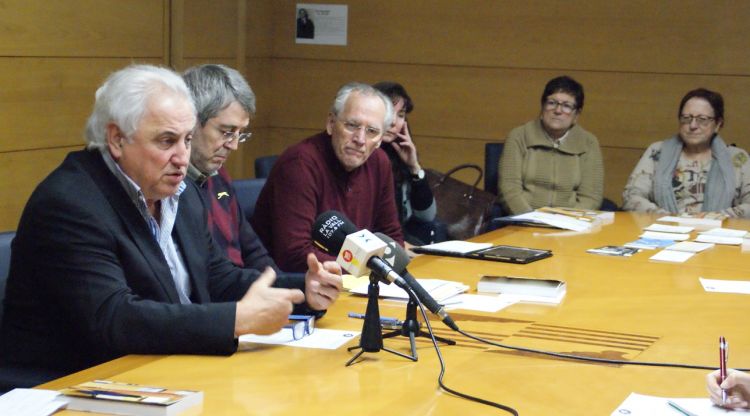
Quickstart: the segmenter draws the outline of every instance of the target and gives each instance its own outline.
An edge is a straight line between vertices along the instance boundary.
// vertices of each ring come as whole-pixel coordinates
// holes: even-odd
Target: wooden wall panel
[[[562,2],[550,0],[474,0],[466,2],[452,0],[408,1],[392,0],[375,2],[360,0],[349,1],[348,47],[307,46],[294,44],[294,19],[295,1],[286,0],[274,3],[274,56],[304,59],[324,59],[369,62],[390,62],[444,65],[537,68],[555,68],[561,70],[592,70],[634,72],[743,74],[750,72],[750,58],[746,53],[750,29],[745,23],[750,19],[750,2],[730,0],[607,1],[571,0]]]
[[[53,2],[38,0],[9,0],[0,2],[0,82],[0,123],[5,127],[0,141],[0,230],[14,229],[28,197],[39,181],[58,165],[69,151],[84,148],[83,134],[85,122],[93,107],[95,90],[110,73],[132,62],[162,64],[168,63],[169,40],[169,0],[132,0],[125,2],[117,0],[80,0],[64,2]]]
[[[96,89],[110,73],[129,64],[130,59],[101,59],[93,60],[77,58],[73,59],[49,58],[5,58],[0,60],[0,102],[0,124],[5,127],[0,140],[0,152],[65,146],[82,145],[85,122],[92,111]],[[157,60],[144,59],[140,63],[161,63]]]
[[[163,34],[164,1],[144,0],[86,0],[64,1],[28,0],[4,0],[0,6],[0,56],[75,57],[108,57],[115,56],[139,58],[150,57],[161,57],[164,51]]]
[[[6,152],[0,153],[0,165],[4,174],[0,175],[0,231],[16,230],[22,211],[31,193],[41,180],[45,178],[49,173],[61,163],[67,153],[81,148],[81,146],[68,147],[16,152]]]
[[[272,62],[272,83],[275,87],[272,99],[273,125],[281,127],[314,128],[321,127],[336,91],[342,84],[352,80],[371,82],[388,79],[400,81],[406,86],[415,103],[415,111],[409,116],[414,133],[437,137],[468,138],[484,140],[502,140],[512,128],[538,116],[542,91],[546,81],[561,73],[548,70],[522,70],[518,69],[375,64],[367,63],[305,60],[302,66],[298,60],[278,59]],[[727,125],[722,134],[742,147],[750,148],[750,137],[743,132],[750,131],[750,118],[744,117],[744,109],[750,107],[750,77],[683,76],[655,74],[629,74],[625,76],[608,72],[567,72],[583,84],[586,94],[585,106],[578,123],[596,135],[603,146],[630,148],[644,148],[654,141],[668,137],[677,132],[676,116],[680,99],[690,89],[701,86],[719,90],[725,96]]]
[[[272,37],[274,21],[273,17],[275,1],[247,1],[247,32],[246,36],[247,40],[247,48],[245,52],[245,57],[270,57],[272,52],[273,36]]]
[[[192,1],[188,0],[183,2],[184,12],[183,42],[183,50],[186,58],[235,58],[237,51],[238,27],[237,22],[238,0]]]

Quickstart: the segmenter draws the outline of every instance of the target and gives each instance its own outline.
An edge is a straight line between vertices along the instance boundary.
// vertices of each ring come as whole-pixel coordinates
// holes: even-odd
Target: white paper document
[[[478,243],[459,240],[452,240],[423,246],[421,247],[424,248],[454,253],[464,254],[475,251],[492,247],[493,243]]]
[[[688,226],[681,226],[669,225],[654,223],[643,229],[649,231],[659,232],[678,233],[689,233],[694,230],[694,227]]]
[[[749,232],[745,230],[732,229],[726,228],[715,228],[699,233],[702,235],[708,235],[726,237],[734,237],[741,238],[745,237]]]
[[[700,277],[699,279],[705,291],[710,292],[744,294],[750,294],[750,281],[717,280]]]
[[[695,253],[692,252],[678,251],[666,249],[661,251],[650,257],[650,260],[669,262],[680,263],[684,262],[691,258]]]
[[[715,246],[715,244],[711,243],[706,243],[686,241],[680,242],[669,246],[668,250],[680,251],[697,253],[706,250]]]
[[[0,415],[29,416],[46,416],[55,412],[66,405],[66,401],[61,397],[59,392],[54,390],[30,389],[26,389],[16,388],[5,394],[0,397]]]
[[[697,229],[704,230],[716,227],[721,227],[723,220],[716,218],[695,218],[687,217],[669,216],[665,216],[657,219],[657,221],[666,222],[677,223],[681,225],[688,226],[692,226]]]
[[[729,411],[714,405],[708,398],[668,398],[631,393],[611,414],[611,416],[621,416],[625,415],[632,416],[684,416],[688,412],[697,416],[717,416],[738,413]]]
[[[695,241],[699,242],[719,244],[726,245],[741,245],[743,242],[743,238],[739,237],[730,237],[713,235],[705,234],[699,234]]]
[[[689,239],[691,235],[684,233],[673,233],[650,231],[646,231],[639,236],[642,238],[657,239],[675,241],[683,241]]]
[[[347,331],[341,330],[316,328],[313,333],[298,340],[293,340],[289,329],[286,328],[274,334],[264,336],[251,334],[243,335],[239,337],[240,349],[247,349],[242,344],[247,343],[274,344],[305,348],[330,349],[336,349],[343,345],[360,334],[360,331]]]
[[[502,295],[493,295],[460,294],[450,299],[445,304],[445,310],[461,309],[488,312],[496,312],[503,309],[508,306],[517,303],[517,299]]]
[[[557,214],[553,214],[535,211],[513,216],[512,219],[517,220],[526,220],[534,222],[538,222],[562,229],[577,231],[585,231],[590,230],[593,226],[592,222],[579,220],[569,216]]]

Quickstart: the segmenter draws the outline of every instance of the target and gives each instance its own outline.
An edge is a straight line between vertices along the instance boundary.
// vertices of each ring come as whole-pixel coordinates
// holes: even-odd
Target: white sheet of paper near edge
[[[699,279],[705,291],[710,292],[744,294],[750,294],[750,281],[719,280],[700,277]]]

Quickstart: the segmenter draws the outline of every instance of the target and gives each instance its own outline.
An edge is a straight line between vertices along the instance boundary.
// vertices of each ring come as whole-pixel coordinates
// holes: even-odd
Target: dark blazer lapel
[[[153,278],[160,282],[170,302],[181,303],[170,270],[159,245],[155,240],[146,222],[119,182],[106,165],[98,151],[81,152],[85,155],[81,160],[82,166],[91,177],[99,179],[95,181],[101,192],[109,202],[112,210],[116,212],[122,221],[122,232],[127,234],[138,248],[143,257],[153,272]]]
[[[187,219],[191,216],[186,212],[202,206],[201,202],[193,197],[197,197],[189,184],[180,198],[178,210],[173,231],[173,235],[181,253],[201,253],[195,255],[187,256],[183,255],[182,257],[191,280],[192,288],[192,300],[197,303],[205,303],[210,302],[210,294],[207,289],[208,285],[205,274],[201,271],[207,270],[205,264],[209,255],[209,248],[199,244],[205,241],[205,238],[201,238],[201,232],[206,231],[206,227],[201,227],[195,224],[191,224]]]

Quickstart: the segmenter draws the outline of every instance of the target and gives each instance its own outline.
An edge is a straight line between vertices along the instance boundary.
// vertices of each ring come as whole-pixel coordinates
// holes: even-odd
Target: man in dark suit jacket
[[[304,277],[278,276],[269,268],[264,272],[236,268],[213,243],[206,222],[206,208],[195,185],[184,181],[190,153],[190,142],[195,124],[195,109],[181,76],[167,69],[139,64],[114,73],[97,92],[95,108],[87,124],[87,150],[72,153],[35,189],[24,210],[13,246],[0,344],[4,364],[41,371],[48,380],[127,354],[232,354],[236,349],[238,336],[246,333],[265,334],[276,332],[284,325],[295,304],[315,310],[326,309],[336,298],[341,285],[340,270],[335,263],[319,263],[312,255],[308,257],[310,269]]]

